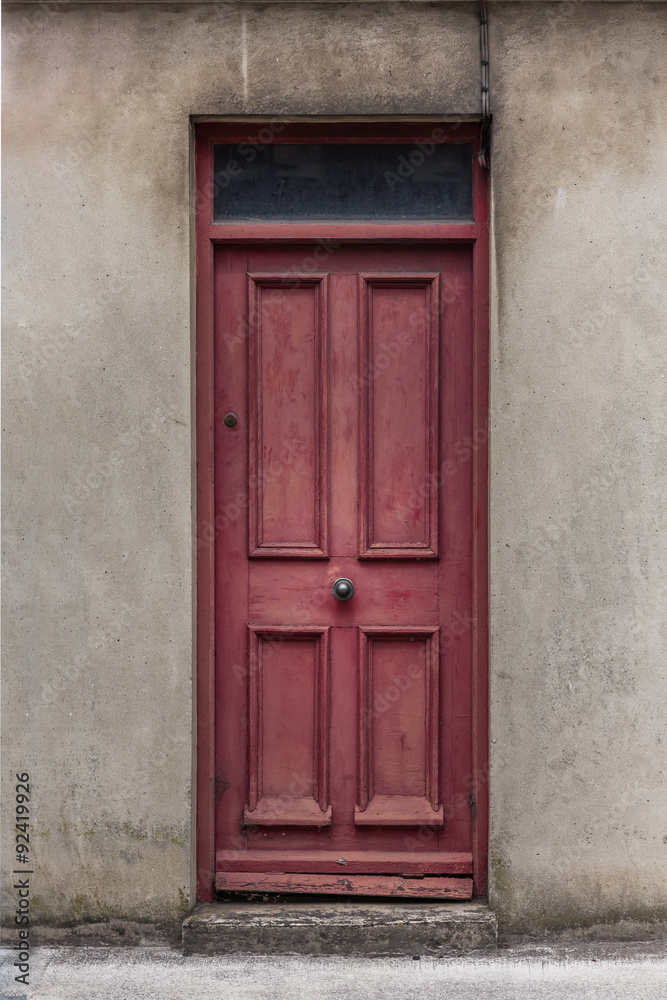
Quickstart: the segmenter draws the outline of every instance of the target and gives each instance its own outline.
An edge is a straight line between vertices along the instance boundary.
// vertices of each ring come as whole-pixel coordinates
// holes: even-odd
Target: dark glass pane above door
[[[472,219],[472,146],[468,144],[438,144],[426,141],[414,144],[271,144],[267,146],[218,144],[214,146],[214,215],[215,221],[407,221],[416,220],[463,221]]]

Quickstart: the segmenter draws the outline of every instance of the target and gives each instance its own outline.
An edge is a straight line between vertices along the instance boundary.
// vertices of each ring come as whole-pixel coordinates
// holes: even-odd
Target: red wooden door
[[[216,883],[217,889],[327,892],[468,898],[472,889],[472,682],[472,249],[471,245],[324,245],[217,245],[214,258],[216,734]],[[349,601],[336,600],[331,588],[339,577],[352,580],[355,592]]]

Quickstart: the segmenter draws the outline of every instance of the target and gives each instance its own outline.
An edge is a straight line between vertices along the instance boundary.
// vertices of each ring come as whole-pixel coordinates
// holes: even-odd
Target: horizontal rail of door
[[[336,873],[426,875],[460,875],[471,874],[473,870],[472,853],[460,852],[392,852],[370,851],[357,852],[309,851],[291,852],[267,850],[243,851],[223,850],[217,852],[216,865],[218,872],[295,873],[327,874]]]

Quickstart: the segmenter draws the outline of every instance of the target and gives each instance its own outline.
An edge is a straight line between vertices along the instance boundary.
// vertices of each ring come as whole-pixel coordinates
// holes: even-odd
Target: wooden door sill
[[[216,890],[225,892],[253,893],[300,893],[345,896],[393,897],[441,900],[472,900],[473,878],[441,876],[420,876],[328,874],[237,872],[220,872],[216,874]]]

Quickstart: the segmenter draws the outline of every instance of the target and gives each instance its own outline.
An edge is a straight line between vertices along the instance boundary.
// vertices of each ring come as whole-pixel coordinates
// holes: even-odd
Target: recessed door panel
[[[248,276],[249,349],[250,487],[250,556],[267,558],[286,557],[317,558],[326,555],[327,497],[325,486],[327,470],[327,317],[326,276],[274,274]]]
[[[331,822],[331,809],[327,800],[328,753],[329,671],[328,630],[274,628],[250,628],[249,657],[249,790],[248,803],[244,811],[244,823],[257,826],[325,826]]]
[[[360,275],[360,310],[361,367],[359,376],[361,409],[360,512],[360,554],[366,558],[437,558],[439,508],[437,466],[439,430],[438,422],[439,364],[439,275]]]
[[[355,823],[360,825],[407,826],[422,825],[443,826],[443,809],[439,802],[438,651],[438,629],[411,629],[386,628],[379,630],[361,629],[359,674],[360,680],[359,715],[359,804],[355,809]]]

